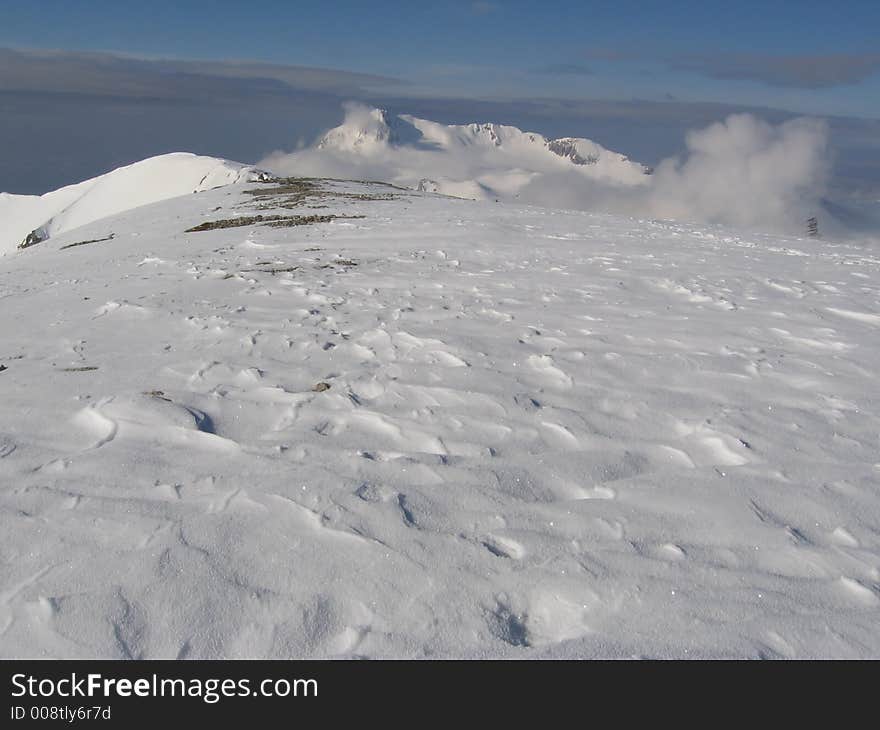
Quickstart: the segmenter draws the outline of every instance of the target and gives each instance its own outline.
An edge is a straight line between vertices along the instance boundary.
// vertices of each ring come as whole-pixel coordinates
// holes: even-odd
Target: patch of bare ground
[[[253,216],[243,216],[235,218],[208,221],[188,229],[185,233],[200,232],[256,225],[263,225],[278,228],[327,223],[337,219],[365,218],[361,215],[264,215],[260,214]]]

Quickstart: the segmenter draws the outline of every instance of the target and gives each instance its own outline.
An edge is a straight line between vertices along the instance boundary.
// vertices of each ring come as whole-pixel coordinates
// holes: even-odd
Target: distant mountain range
[[[516,127],[492,123],[476,123],[464,125],[446,125],[408,115],[394,115],[383,109],[363,109],[349,114],[343,124],[327,132],[316,145],[317,149],[329,153],[371,159],[390,168],[393,182],[422,190],[475,199],[516,198],[525,187],[545,174],[569,171],[584,178],[612,185],[629,186],[644,184],[652,169],[632,160],[624,155],[607,149],[589,139],[570,137],[549,139],[537,133],[523,131]]]

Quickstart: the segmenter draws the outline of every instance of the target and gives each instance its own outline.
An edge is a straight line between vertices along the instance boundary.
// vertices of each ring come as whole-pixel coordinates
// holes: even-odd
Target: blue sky
[[[880,23],[879,0],[803,0],[783,2],[749,0],[656,2],[646,0],[517,2],[504,0],[422,3],[375,0],[356,2],[293,2],[289,0],[153,0],[144,3],[121,0],[0,0],[0,46],[107,51],[160,58],[257,60],[381,74],[403,79],[407,95],[448,95],[500,99],[550,97],[704,101],[773,106],[802,112],[880,117],[880,53],[874,48]]]

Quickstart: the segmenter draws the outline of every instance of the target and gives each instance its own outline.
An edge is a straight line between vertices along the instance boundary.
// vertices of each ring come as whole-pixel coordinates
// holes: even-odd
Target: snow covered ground
[[[8,657],[879,657],[880,646],[880,253],[863,245],[739,233],[720,228],[459,200],[372,184],[327,181],[311,186],[240,183],[154,204],[88,223],[0,260],[0,655]],[[249,225],[185,232],[199,224],[259,214]],[[319,223],[265,216],[360,216]]]
[[[8,253],[24,242],[25,238],[33,232],[37,239],[44,239],[73,229],[104,217],[156,202],[237,182],[244,182],[258,175],[252,167],[215,158],[184,153],[172,153],[147,159],[112,171],[103,175],[41,195],[17,195],[0,192],[0,255]]]

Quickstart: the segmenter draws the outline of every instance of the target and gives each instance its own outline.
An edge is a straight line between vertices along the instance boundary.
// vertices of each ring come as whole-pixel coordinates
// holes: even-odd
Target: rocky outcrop
[[[548,150],[561,157],[568,159],[575,165],[595,165],[598,161],[598,156],[594,155],[582,156],[577,149],[577,141],[571,138],[561,138],[548,141],[547,146]]]
[[[22,242],[18,245],[18,249],[25,249],[47,240],[49,236],[42,227],[34,230],[29,233]]]

